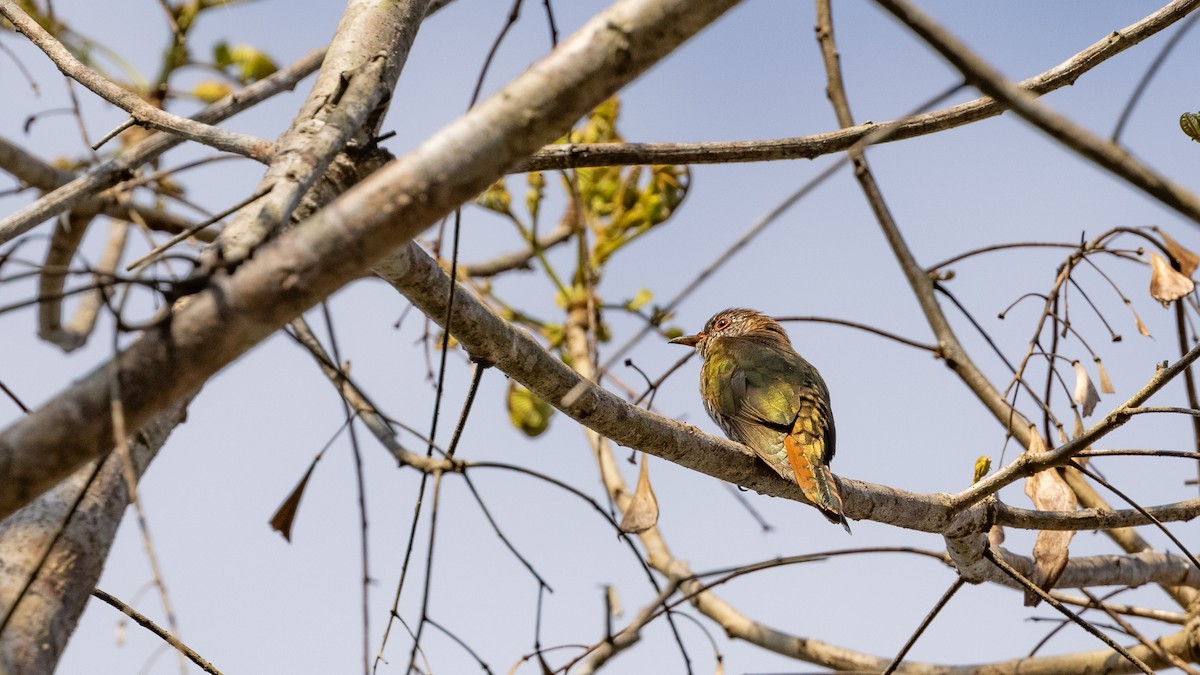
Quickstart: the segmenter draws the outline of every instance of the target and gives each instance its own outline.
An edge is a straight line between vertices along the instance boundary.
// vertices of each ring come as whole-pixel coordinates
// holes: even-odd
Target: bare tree
[[[1171,2],[1027,80],[1012,82],[933,18],[905,0],[876,3],[954,68],[961,82],[894,121],[859,122],[852,111],[829,0],[815,2],[816,46],[838,129],[794,138],[732,142],[629,143],[619,131],[618,91],[739,4],[735,1],[620,0],[560,39],[551,1],[538,8],[554,49],[488,97],[480,94],[493,57],[523,10],[515,1],[484,64],[468,111],[398,158],[383,148],[386,115],[422,25],[449,1],[349,2],[327,47],[281,69],[255,47],[214,45],[211,60],[198,55],[196,25],[224,2],[160,2],[171,36],[156,82],[124,81],[99,65],[96,45],[50,5],[0,0],[0,14],[62,72],[73,94],[80,84],[128,117],[69,168],[0,136],[0,165],[21,187],[40,193],[0,219],[0,267],[5,313],[36,307],[38,337],[66,353],[108,334],[112,356],[35,408],[6,386],[14,411],[0,441],[0,673],[53,672],[90,596],[117,607],[171,645],[181,664],[217,673],[223,657],[188,643],[178,624],[138,494],[141,475],[214,375],[275,334],[302,348],[335,390],[354,455],[360,521],[363,671],[435,670],[434,630],[492,673],[491,658],[438,619],[434,554],[440,513],[451,498],[475,505],[535,587],[532,646],[508,644],[508,664],[550,672],[592,672],[648,637],[678,645],[683,670],[700,669],[685,620],[701,625],[720,670],[723,648],[710,633],[718,626],[732,642],[832,669],[861,672],[1145,672],[1200,663],[1200,570],[1192,522],[1200,512],[1193,485],[1200,465],[1200,405],[1191,365],[1200,355],[1193,276],[1200,259],[1164,228],[1114,222],[1075,241],[999,241],[928,264],[910,242],[918,227],[904,220],[867,156],[1009,113],[1100,170],[1095,177],[1137,191],[1143,204],[1200,225],[1200,198],[1123,147],[1117,136],[1103,138],[1038,99],[1166,31],[1160,64],[1185,31],[1200,0]],[[990,420],[974,428],[972,444],[1002,451],[998,460],[974,451],[975,480],[926,493],[838,474],[847,517],[905,537],[904,547],[854,539],[856,549],[820,550],[700,571],[679,551],[712,545],[662,528],[647,456],[786,502],[787,513],[813,514],[801,490],[738,445],[666,416],[653,403],[665,384],[691,378],[687,355],[666,369],[625,360],[635,344],[679,335],[681,306],[694,290],[792,206],[848,166],[926,331],[915,339],[888,328],[896,315],[778,316],[784,322],[830,323],[923,355],[955,382],[920,397],[968,397]],[[789,574],[796,563],[849,566],[856,557],[889,553],[936,561],[951,583],[904,645],[837,642],[812,623],[777,626],[755,608],[722,597],[720,587],[738,577]],[[580,503],[614,532],[651,589],[642,606],[624,618],[615,589],[604,588],[604,626],[565,645],[544,642],[542,602],[553,586],[531,551],[557,542],[516,536],[475,482],[495,473],[548,486],[561,502]],[[618,258],[645,246],[643,236],[676,218],[694,188],[690,166],[824,157],[837,158],[704,268],[680,255],[665,271],[693,280],[664,302],[646,288],[615,303],[607,289]],[[412,428],[422,420],[379,404],[340,351],[329,296],[382,279],[423,317],[422,340],[406,357],[428,363],[428,431]],[[1006,658],[965,665],[908,660],[908,651],[966,585],[1005,588],[1095,641],[1091,648],[1047,655],[1005,643]],[[496,461],[470,446],[478,391],[501,374],[512,426],[539,437],[557,415],[574,421],[599,484],[564,481],[534,460]],[[375,452],[355,434],[362,429],[419,480],[389,615],[373,616],[365,455]],[[174,148],[198,145],[266,165],[257,184],[237,185],[238,200],[197,220],[181,215],[191,185],[159,165]],[[1026,256],[1013,307],[1036,307],[1014,341],[979,318],[994,308],[965,302],[952,285],[956,272],[999,250]],[[96,586],[123,514],[132,503],[165,621],[155,622]],[[1122,374],[1141,373],[1139,383],[1118,396],[1100,345],[1122,341],[1111,313],[1130,311],[1135,331],[1150,336],[1139,310],[1170,306],[1177,340],[1172,352],[1121,353]],[[222,127],[227,118],[291,88],[316,73],[289,126],[271,140]],[[518,232],[525,249],[473,263],[458,259],[462,222],[506,223]],[[1111,457],[1191,468],[1152,497],[1128,494]],[[557,304],[552,319],[527,295],[506,296],[501,282],[533,268]],[[1190,449],[1174,451],[1138,422],[1164,416],[1190,418]],[[289,540],[320,452],[270,521]],[[209,106],[189,117],[169,112],[188,67],[216,72],[190,91]],[[908,453],[940,431],[913,425],[878,453]],[[1078,531],[1100,532],[1108,543],[1085,554],[1069,548]],[[635,487],[613,443],[643,454]],[[727,501],[756,518],[755,501],[734,491]],[[864,388],[887,367],[863,358]],[[944,102],[968,87],[984,97],[948,106]],[[627,384],[621,364],[635,365],[646,386]],[[763,288],[763,301],[778,303],[794,289]],[[805,608],[815,616],[851,611],[847,606]],[[466,390],[455,416],[448,386]],[[1129,288],[1131,276],[1149,280],[1149,293]],[[488,598],[456,599],[482,613]],[[1111,597],[1143,586],[1162,592]],[[1131,448],[1099,446],[1112,437]],[[1186,113],[1184,132],[1200,128]]]

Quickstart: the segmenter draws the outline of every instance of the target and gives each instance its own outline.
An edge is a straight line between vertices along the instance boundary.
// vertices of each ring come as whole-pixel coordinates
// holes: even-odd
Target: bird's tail
[[[804,494],[830,522],[842,525],[848,534],[852,532],[843,513],[842,501],[836,480],[824,460],[824,441],[801,429],[785,437],[784,444],[788,459],[797,483]]]

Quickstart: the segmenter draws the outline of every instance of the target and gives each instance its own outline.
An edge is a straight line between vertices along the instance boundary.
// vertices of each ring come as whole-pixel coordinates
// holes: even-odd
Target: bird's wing
[[[720,346],[720,352],[709,359],[719,366],[714,373],[717,378],[727,382],[729,386],[709,388],[721,392],[713,403],[714,407],[728,422],[742,441],[752,445],[751,437],[764,426],[775,432],[791,433],[798,420],[798,412],[806,413],[802,426],[823,443],[823,454],[826,462],[832,459],[835,448],[835,429],[826,386],[816,369],[793,352],[774,350],[765,358],[763,345],[735,339],[725,339]]]

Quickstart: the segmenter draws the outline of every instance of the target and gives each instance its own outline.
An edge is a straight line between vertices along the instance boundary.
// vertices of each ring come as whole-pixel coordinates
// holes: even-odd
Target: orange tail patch
[[[824,462],[824,442],[813,434],[798,430],[784,437],[784,446],[788,460],[798,485],[804,494],[821,512],[827,519],[834,523],[840,523],[849,534],[850,528],[842,511],[842,502],[837,485],[828,467]]]

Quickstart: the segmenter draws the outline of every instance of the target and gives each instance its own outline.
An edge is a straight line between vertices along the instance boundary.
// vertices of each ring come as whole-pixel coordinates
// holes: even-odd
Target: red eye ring
[[[723,330],[729,326],[729,319],[722,317],[715,322],[714,327],[715,330]]]

